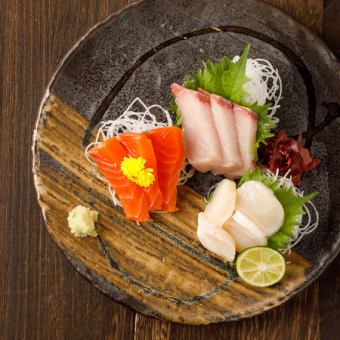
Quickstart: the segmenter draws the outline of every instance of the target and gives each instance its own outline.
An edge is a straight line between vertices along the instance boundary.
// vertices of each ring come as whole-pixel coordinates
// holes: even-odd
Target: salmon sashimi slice
[[[243,176],[246,172],[255,168],[255,153],[253,149],[254,145],[256,141],[257,123],[257,116],[255,112],[248,108],[243,107],[239,105],[233,104],[233,110],[235,119],[235,123],[238,139],[242,160],[242,167],[235,171],[229,173],[229,177],[239,177]]]
[[[157,158],[157,168],[160,188],[163,194],[163,199],[162,210],[170,212],[176,211],[177,186],[179,181],[180,174],[184,161],[184,150],[182,130],[176,127],[167,127],[163,128],[158,128],[145,133],[151,141]]]
[[[117,138],[120,141],[127,151],[128,155],[135,158],[141,157],[146,160],[145,168],[150,168],[154,170],[155,179],[153,183],[148,187],[143,189],[148,197],[149,203],[149,211],[157,210],[161,210],[163,201],[163,196],[160,188],[159,183],[157,172],[157,162],[153,146],[151,142],[147,136],[143,134],[135,133],[131,132],[127,132],[119,135]]]
[[[208,93],[205,90],[199,89],[200,92],[207,94],[210,98],[211,109],[213,118],[219,139],[222,151],[223,161],[220,167],[211,169],[213,173],[216,174],[228,176],[228,173],[239,170],[242,166],[242,161],[235,123],[232,103],[228,100],[220,96]]]
[[[142,222],[149,220],[149,205],[147,196],[142,187],[130,181],[122,172],[120,167],[124,157],[128,157],[128,153],[120,142],[114,137],[113,137],[89,150],[90,156],[96,163],[100,171],[105,177],[115,191],[120,201],[128,219],[135,221]]]
[[[218,169],[221,165],[223,160],[221,147],[210,106],[210,97],[203,93],[189,89],[187,89],[178,84],[174,83],[171,88],[180,111],[183,122],[183,131],[186,156],[194,168],[201,172],[206,172],[212,169]]]

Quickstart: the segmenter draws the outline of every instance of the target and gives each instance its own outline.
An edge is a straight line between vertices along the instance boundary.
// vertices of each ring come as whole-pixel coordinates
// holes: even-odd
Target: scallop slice
[[[217,226],[205,216],[202,212],[198,214],[198,227],[197,232],[198,238],[202,245],[208,250],[217,255],[226,261],[233,261],[235,257],[235,244],[234,240],[228,232]]]
[[[237,189],[237,209],[244,214],[263,230],[266,236],[269,237],[278,231],[284,222],[284,210],[281,203],[276,197],[273,191],[261,182],[252,180],[244,183],[241,187]]]
[[[266,234],[251,220],[248,217],[238,210],[236,210],[231,219],[230,219],[224,224],[223,228],[234,238],[236,246],[236,250],[239,252],[249,247],[265,245],[267,244]]]
[[[236,199],[236,183],[230,180],[226,179],[220,182],[216,188],[209,203],[207,205],[204,213],[206,217],[218,227],[222,227],[225,222],[231,217],[235,209]]]

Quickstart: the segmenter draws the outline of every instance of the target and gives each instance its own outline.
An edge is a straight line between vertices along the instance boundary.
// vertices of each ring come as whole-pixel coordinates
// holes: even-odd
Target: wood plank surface
[[[323,26],[323,0],[310,0],[306,1],[302,0],[264,0],[265,2],[270,4],[282,10],[296,19],[297,21],[306,26],[316,33],[321,34]]]
[[[340,333],[339,288],[340,258],[336,259],[321,277],[307,289],[284,305],[257,317],[248,320],[198,327],[180,325],[145,317],[113,301],[99,292],[74,270],[46,231],[36,199],[31,174],[31,156],[30,147],[36,115],[42,95],[53,73],[67,51],[88,29],[111,13],[133,1],[126,0],[104,0],[100,1],[86,0],[0,0],[0,174],[0,215],[2,223],[0,227],[0,339],[202,339],[336,339]],[[323,20],[323,5],[334,8],[335,1],[309,0],[273,0],[267,1],[289,12],[301,22],[327,37],[335,50],[339,51],[340,36],[332,34],[327,27],[337,27],[335,21],[340,17],[332,12]]]

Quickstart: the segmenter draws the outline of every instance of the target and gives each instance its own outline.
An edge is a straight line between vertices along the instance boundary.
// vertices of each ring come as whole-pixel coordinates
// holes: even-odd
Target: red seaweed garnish
[[[287,136],[285,130],[280,130],[277,135],[268,140],[266,145],[262,144],[259,150],[259,157],[264,167],[275,173],[278,169],[281,176],[285,175],[290,169],[290,174],[295,185],[300,185],[302,174],[308,172],[317,166],[320,162],[318,159],[313,159],[308,149],[303,147],[301,143],[302,139],[301,132],[297,140],[291,137]]]

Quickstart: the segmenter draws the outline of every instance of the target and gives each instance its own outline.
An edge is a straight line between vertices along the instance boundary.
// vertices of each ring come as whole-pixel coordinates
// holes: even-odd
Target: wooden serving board
[[[95,284],[97,288],[119,301],[124,302],[145,314],[178,322],[194,324],[203,324],[246,317],[259,313],[285,301],[305,280],[304,270],[310,265],[305,259],[293,252],[287,259],[289,265],[284,279],[273,288],[259,289],[248,287],[239,281],[233,268],[217,259],[199,244],[196,234],[197,213],[204,208],[203,197],[187,186],[180,187],[178,195],[178,212],[170,214],[164,213],[153,213],[153,222],[138,225],[125,219],[122,211],[113,206],[106,183],[99,179],[97,169],[86,161],[81,141],[88,123],[83,117],[51,93],[46,100],[35,132],[34,159],[34,173],[39,202],[42,208],[47,227],[50,233],[78,271]],[[78,204],[89,206],[99,211],[98,238],[75,238],[70,232],[67,221],[68,211]]]

